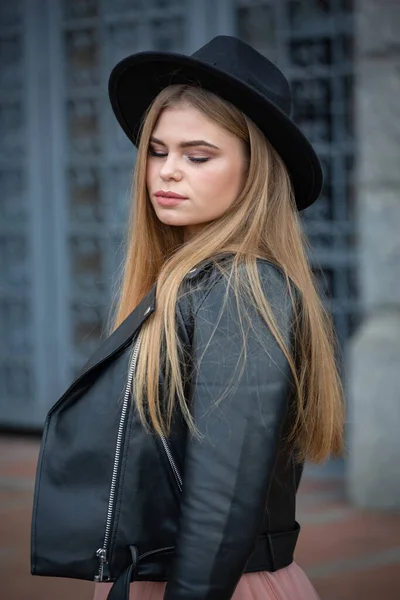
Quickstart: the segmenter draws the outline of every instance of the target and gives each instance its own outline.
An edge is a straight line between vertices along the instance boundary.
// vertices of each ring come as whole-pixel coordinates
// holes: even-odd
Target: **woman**
[[[297,133],[298,147],[286,120],[271,125],[277,130],[266,137],[259,127],[277,115],[265,115],[247,99],[240,99],[241,112],[235,105],[236,96],[227,88],[224,101],[219,95],[224,78],[197,72],[198,64],[184,63],[186,73],[203,87],[183,83],[166,86],[153,100],[142,127],[135,177],[135,210],[116,325],[120,324],[157,280],[157,312],[142,326],[140,350],[136,373],[136,406],[144,424],[161,436],[170,436],[173,412],[180,412],[192,434],[182,452],[185,466],[182,508],[173,578],[164,593],[165,583],[132,583],[132,598],[252,598],[315,599],[315,591],[295,562],[273,573],[264,571],[241,576],[259,533],[294,529],[294,493],[301,463],[307,457],[318,462],[342,448],[342,408],[327,319],[320,304],[304,252],[302,234],[294,203],[316,192],[317,182],[302,180],[299,166],[292,174],[284,162],[290,152],[300,162],[302,150],[314,167],[314,180],[320,177],[313,153]],[[129,85],[144,86],[143,97],[151,83],[142,68],[161,74],[177,68],[172,57],[150,53],[129,58],[115,68],[110,87],[115,110],[123,126],[140,115],[129,92]],[[266,89],[277,79],[286,88],[283,78],[266,60],[237,39],[219,37],[202,49],[201,61],[216,64],[227,78],[230,70],[242,68],[241,76],[258,75]],[[163,399],[157,389],[159,352],[164,332],[170,386]],[[186,275],[197,268],[183,294],[190,307],[180,311],[179,292]],[[196,375],[186,373],[187,390],[180,366],[189,355]],[[268,141],[279,136],[286,153],[281,157]],[[185,332],[176,338],[175,304],[179,307],[176,320]],[[293,193],[290,175],[304,190]],[[94,597],[104,597],[100,588]]]
[[[314,588],[293,558],[299,527],[295,519],[295,498],[304,459],[319,462],[342,451],[343,412],[342,393],[333,353],[333,336],[307,261],[298,213],[317,199],[322,181],[320,166],[313,149],[289,117],[290,97],[287,81],[275,66],[249,46],[234,38],[219,36],[190,57],[156,52],[136,54],[119,63],[112,72],[109,89],[112,105],[121,126],[138,148],[134,184],[135,207],[128,230],[129,241],[114,332],[63,398],[58,419],[46,433],[48,450],[41,462],[42,481],[57,481],[57,490],[50,498],[51,484],[45,484],[46,502],[36,499],[35,528],[47,532],[57,517],[58,540],[69,509],[64,501],[62,515],[50,516],[60,496],[60,485],[76,492],[78,510],[65,531],[70,555],[60,557],[57,575],[87,577],[82,565],[93,565],[93,553],[86,559],[83,549],[88,532],[72,552],[76,537],[101,511],[94,507],[104,498],[104,473],[111,470],[108,451],[103,452],[101,411],[115,410],[106,382],[111,382],[114,395],[123,372],[128,376],[118,434],[104,542],[97,552],[99,563],[94,600],[127,598],[144,600],[273,600],[316,600]],[[97,410],[96,427],[90,428],[76,417],[78,395]],[[41,574],[53,574],[48,565],[59,551],[55,543],[42,561]],[[62,435],[65,443],[58,459],[51,448]],[[131,389],[135,416],[127,420]]]

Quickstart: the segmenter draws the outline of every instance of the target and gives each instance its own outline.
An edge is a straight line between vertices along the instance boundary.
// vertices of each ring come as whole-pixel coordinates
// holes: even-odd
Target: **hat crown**
[[[258,92],[267,97],[290,117],[292,104],[289,82],[279,68],[251,46],[237,38],[222,35],[216,37],[192,54],[192,58],[208,64],[244,82]]]

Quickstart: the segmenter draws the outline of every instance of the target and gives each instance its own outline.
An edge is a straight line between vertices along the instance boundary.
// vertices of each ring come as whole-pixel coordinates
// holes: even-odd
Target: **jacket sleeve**
[[[184,467],[181,515],[174,566],[164,596],[164,600],[227,600],[231,598],[252,552],[262,525],[269,488],[281,438],[282,427],[286,418],[291,386],[290,372],[286,359],[264,321],[255,309],[247,308],[251,317],[251,327],[245,319],[242,324],[245,334],[244,344],[234,290],[228,292],[226,308],[221,309],[227,288],[225,280],[220,278],[207,293],[195,313],[193,323],[192,352],[194,369],[189,400],[196,426],[201,434],[201,439],[188,436]],[[289,342],[291,316],[290,299],[282,276],[272,265],[264,264],[259,269],[264,290],[285,341]]]

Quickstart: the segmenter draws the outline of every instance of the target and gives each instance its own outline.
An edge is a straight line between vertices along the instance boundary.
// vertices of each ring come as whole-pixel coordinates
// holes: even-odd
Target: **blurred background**
[[[236,34],[278,64],[290,79],[293,96],[293,117],[314,145],[323,163],[325,182],[322,198],[302,214],[311,245],[310,257],[335,324],[342,355],[342,371],[348,403],[346,459],[328,462],[322,467],[307,465],[299,494],[298,517],[303,527],[296,558],[312,579],[323,600],[400,599],[400,83],[400,0],[0,0],[0,578],[1,600],[91,598],[93,584],[29,576],[29,539],[33,483],[41,430],[47,412],[104,336],[122,251],[134,150],[117,125],[108,102],[107,81],[111,68],[120,59],[136,51],[154,49],[190,54],[217,34]]]

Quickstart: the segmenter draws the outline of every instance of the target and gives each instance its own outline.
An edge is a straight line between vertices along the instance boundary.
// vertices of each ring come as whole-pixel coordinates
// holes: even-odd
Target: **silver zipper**
[[[173,457],[169,446],[167,441],[165,437],[161,436],[160,437],[160,438],[163,444],[163,446],[169,462],[175,478],[179,491],[182,492],[183,484],[182,478],[177,467]]]
[[[97,582],[102,582],[104,578],[109,576],[108,571],[108,556],[107,556],[111,530],[113,513],[115,500],[116,488],[120,462],[124,428],[129,405],[132,384],[137,362],[140,344],[140,340],[138,336],[133,350],[123,402],[117,437],[114,460],[107,513],[103,546],[96,551],[99,562],[99,570],[94,579]]]

